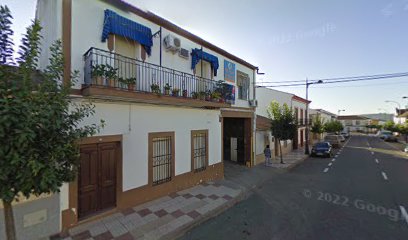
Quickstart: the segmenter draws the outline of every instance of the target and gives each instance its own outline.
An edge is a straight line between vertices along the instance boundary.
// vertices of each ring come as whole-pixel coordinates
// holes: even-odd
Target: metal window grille
[[[205,133],[195,133],[193,136],[193,155],[194,171],[197,172],[202,171],[206,169],[207,145],[207,134]]]
[[[161,137],[153,138],[153,150],[152,157],[153,165],[152,163],[153,179],[153,185],[157,185],[166,182],[171,181],[172,157],[172,139],[170,135],[165,137]]]

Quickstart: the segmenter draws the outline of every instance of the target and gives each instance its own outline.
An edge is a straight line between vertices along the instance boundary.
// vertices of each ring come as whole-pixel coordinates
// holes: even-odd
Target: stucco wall
[[[292,99],[293,94],[288,93],[275,90],[267,88],[256,88],[256,97],[258,102],[258,106],[256,109],[256,114],[261,116],[268,117],[267,110],[268,107],[272,101],[276,101],[281,105],[285,103],[290,107],[291,107]]]

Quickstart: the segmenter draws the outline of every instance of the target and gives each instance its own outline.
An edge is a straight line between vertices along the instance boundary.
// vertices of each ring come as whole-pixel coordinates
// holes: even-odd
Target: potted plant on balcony
[[[109,65],[106,65],[105,70],[105,77],[107,81],[109,86],[111,87],[115,87],[115,83],[117,78],[117,71],[118,69],[113,67]]]
[[[151,91],[156,94],[159,95],[161,95],[160,88],[161,87],[157,84],[153,83],[152,85],[151,83]]]
[[[206,96],[206,92],[204,91],[200,91],[198,94],[198,98],[201,100],[205,100]]]
[[[166,83],[166,86],[165,84],[164,89],[165,95],[170,95],[170,91],[172,86],[170,85],[168,84],[170,83]]]
[[[211,101],[212,93],[209,89],[205,94],[205,101]]]
[[[189,97],[188,96],[188,92],[185,88],[182,92],[182,96],[185,98]]]
[[[178,97],[179,95],[180,89],[176,88],[173,88],[172,91],[172,96]]]
[[[221,99],[221,94],[219,92],[215,91],[211,93],[211,97],[212,101],[217,102],[219,102],[219,99]]]
[[[124,78],[119,78],[118,81],[123,84],[127,85],[128,90],[131,91],[135,89],[136,78],[130,78],[122,79]]]
[[[91,72],[91,76],[93,81],[92,82],[98,86],[100,86],[104,85],[104,81],[105,71],[106,65],[101,64],[99,65],[92,66]]]
[[[199,97],[199,93],[198,93],[194,91],[191,93],[193,99],[198,99]]]

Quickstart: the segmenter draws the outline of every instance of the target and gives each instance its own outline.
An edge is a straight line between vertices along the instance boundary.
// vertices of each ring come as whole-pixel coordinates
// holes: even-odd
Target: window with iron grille
[[[161,134],[157,133],[150,136],[150,144],[151,168],[152,184],[156,185],[167,182],[171,180],[174,173],[173,168],[174,170],[174,134],[167,134],[165,133]]]
[[[191,135],[191,139],[192,163],[192,171],[198,172],[201,171],[205,170],[208,164],[208,130],[198,130],[196,131],[192,131]]]
[[[238,95],[238,99],[244,100],[248,100],[249,90],[250,81],[249,79],[249,75],[239,71],[237,71],[237,83]]]

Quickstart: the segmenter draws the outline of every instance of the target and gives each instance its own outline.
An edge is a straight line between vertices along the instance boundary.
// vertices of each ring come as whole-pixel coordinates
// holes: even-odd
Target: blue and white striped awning
[[[193,48],[191,54],[192,58],[192,62],[191,69],[195,69],[195,68],[197,64],[200,60],[204,60],[210,63],[211,67],[214,71],[214,76],[217,76],[217,71],[219,67],[219,65],[218,58],[215,56],[203,51],[203,50],[195,48],[194,50]]]
[[[102,35],[102,42],[105,42],[109,35],[110,34],[114,34],[129,38],[139,43],[143,46],[146,51],[148,55],[151,55],[151,49],[153,45],[151,29],[145,26],[126,18],[119,15],[111,10],[106,9],[105,14],[104,23]]]

